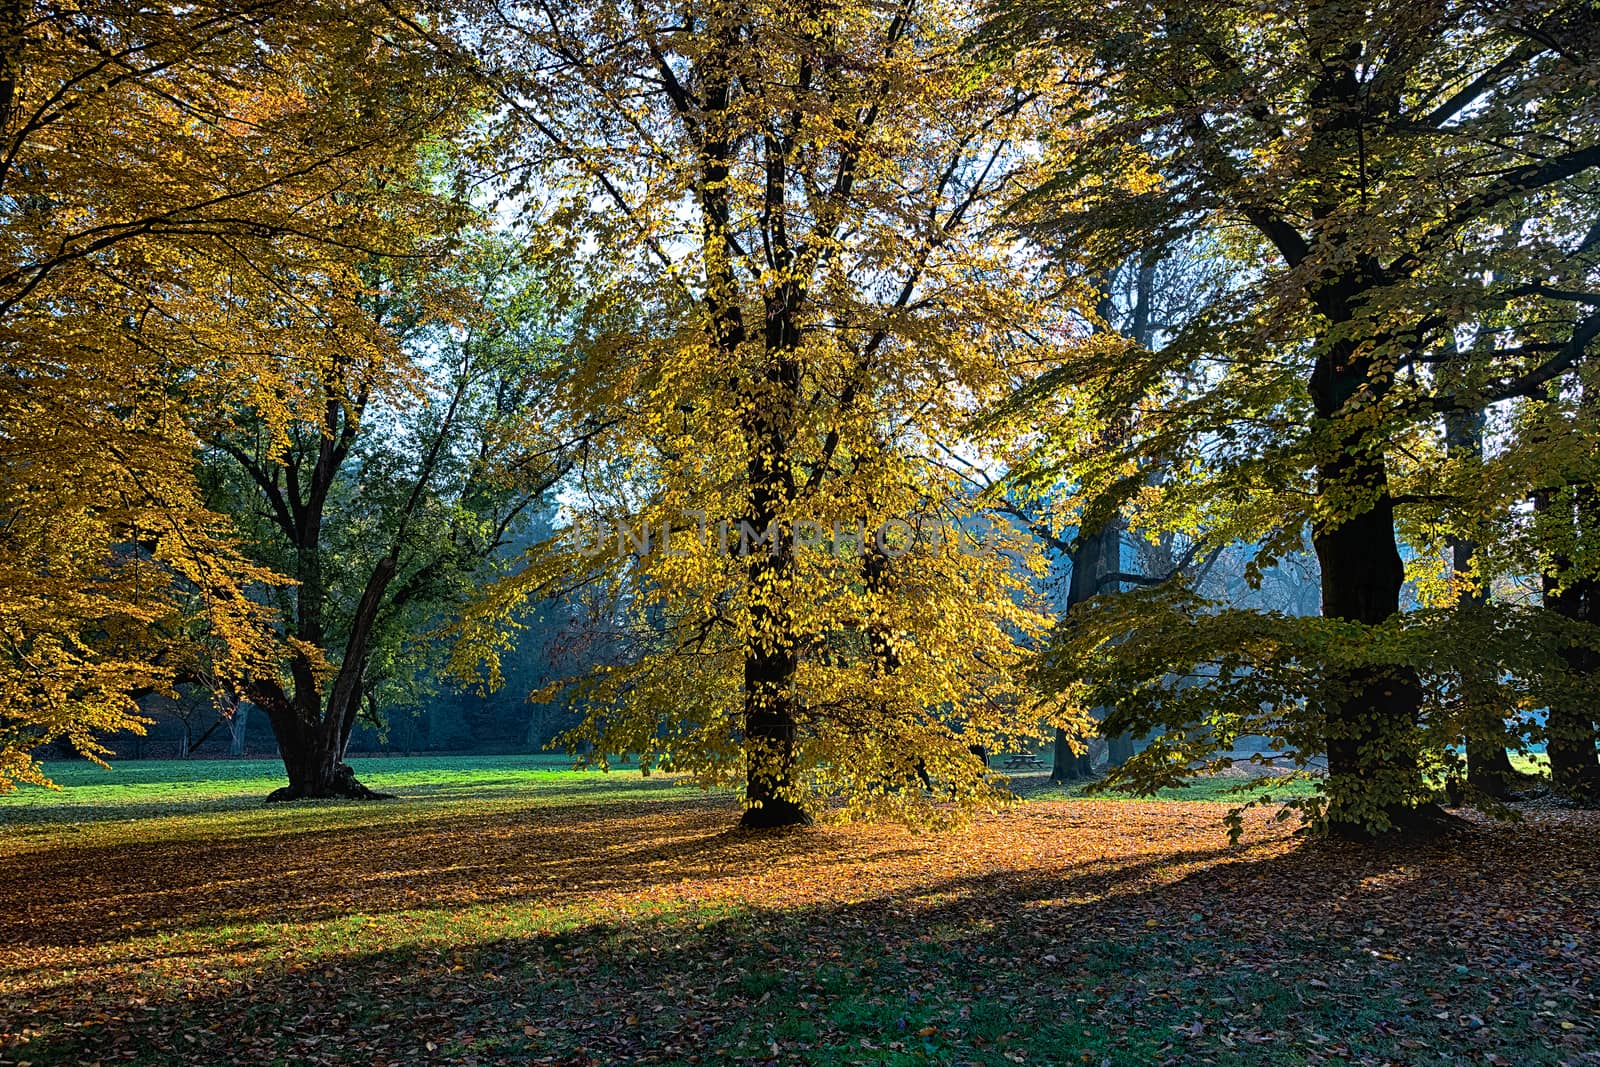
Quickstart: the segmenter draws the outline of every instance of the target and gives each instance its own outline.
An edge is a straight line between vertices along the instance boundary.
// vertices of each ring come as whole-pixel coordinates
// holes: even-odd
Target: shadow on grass
[[[1381,852],[1321,844],[1253,860],[1225,850],[1187,849],[1124,863],[1088,861],[1068,871],[930,878],[859,902],[777,908],[760,899],[708,907],[687,904],[513,938],[464,927],[461,943],[343,953],[208,976],[106,1007],[93,977],[65,981],[31,1008],[30,1035],[0,1056],[41,1065],[96,1060],[157,1064],[272,1063],[734,1062],[891,1063],[1297,1064],[1322,1061],[1555,1064],[1593,1061],[1593,940],[1599,865],[1587,828],[1556,826],[1531,834],[1504,827],[1422,849]],[[801,863],[818,879],[847,879],[882,858],[831,848],[822,834],[791,834],[774,856],[771,842],[713,828],[691,805],[672,806],[650,840],[627,840],[626,818],[593,827],[594,851],[550,850],[555,825],[496,831],[547,873],[506,898],[541,903],[566,878],[586,891],[679,878],[740,879],[751,861]],[[188,927],[225,918],[225,899],[202,896],[176,918]],[[1190,860],[1210,864],[1179,881],[1147,883],[1147,868]],[[343,879],[373,868],[351,856],[332,872]],[[350,843],[334,832],[316,846],[323,857]],[[431,906],[449,907],[451,882],[434,892]],[[471,853],[471,825],[449,848]],[[302,914],[294,900],[280,900],[285,918]],[[308,897],[329,887],[293,882]],[[423,856],[447,843],[422,841]]]
[[[695,794],[634,804],[570,798],[557,805],[539,797],[518,808],[471,814],[449,805],[350,804],[358,821],[342,826],[310,827],[267,819],[232,839],[166,840],[91,844],[65,843],[28,852],[25,863],[0,866],[0,944],[42,950],[260,922],[303,923],[354,915],[381,915],[418,909],[446,909],[493,901],[564,905],[597,894],[734,877],[765,847],[764,840],[729,829],[737,810],[728,798]],[[799,866],[826,865],[835,850],[831,837],[797,834],[787,862]]]

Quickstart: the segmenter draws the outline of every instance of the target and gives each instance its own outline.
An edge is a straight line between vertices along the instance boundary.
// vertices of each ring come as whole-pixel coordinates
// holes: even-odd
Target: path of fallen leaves
[[[375,806],[354,826],[185,838],[0,841],[0,1062],[319,1063],[532,1062],[1079,1063],[1600,1063],[1599,822],[1593,814],[1544,811],[1517,825],[1487,825],[1426,848],[1376,850],[1298,841],[1256,820],[1241,847],[1228,846],[1217,805],[1091,801],[1036,802],[951,833],[840,825],[764,837],[735,832],[723,798],[472,811]]]

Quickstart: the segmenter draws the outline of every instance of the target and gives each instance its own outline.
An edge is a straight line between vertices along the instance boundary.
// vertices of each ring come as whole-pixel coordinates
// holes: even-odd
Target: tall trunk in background
[[[1103,591],[1107,576],[1121,572],[1121,521],[1114,508],[1097,529],[1081,530],[1071,550],[1071,575],[1065,614]],[[1154,346],[1155,330],[1152,316],[1159,254],[1151,253],[1138,260],[1135,270],[1133,296],[1123,336],[1145,349]],[[1068,782],[1086,779],[1093,775],[1092,759],[1087,750],[1088,737],[1070,738],[1066,731],[1058,727],[1054,736],[1052,782]],[[1108,739],[1108,766],[1119,766],[1133,755],[1133,737],[1124,734]],[[1103,329],[1109,329],[1116,309],[1110,293],[1103,293],[1095,309]],[[1119,434],[1126,431],[1126,423],[1112,432]],[[1084,750],[1081,754],[1074,751],[1074,742]],[[1121,586],[1113,582],[1109,587],[1116,590]]]
[[[1560,793],[1585,802],[1600,801],[1600,736],[1594,704],[1563,701],[1553,705],[1547,712],[1546,743],[1554,788]],[[1570,572],[1570,561],[1558,554],[1542,577],[1545,607],[1567,619],[1590,625],[1600,625],[1600,581],[1593,577],[1574,577]],[[1572,486],[1567,494],[1547,490],[1535,496],[1535,509],[1542,523],[1560,528],[1555,536],[1577,535],[1579,542],[1600,535],[1600,502],[1591,486]],[[1578,678],[1591,678],[1600,673],[1600,655],[1587,648],[1574,648],[1563,652],[1569,668]]]
[[[250,705],[249,701],[240,701],[235,704],[229,720],[229,755],[233,757],[243,757],[245,750]]]
[[[1077,606],[1096,596],[1106,576],[1120,572],[1121,524],[1113,517],[1098,529],[1078,535],[1071,554],[1071,571],[1066,609],[1068,615]],[[1092,761],[1087,748],[1088,736],[1071,737],[1058,726],[1055,735],[1051,782],[1062,783],[1084,780],[1093,775]],[[1074,751],[1074,744],[1083,751]]]
[[[1503,740],[1504,722],[1498,715],[1486,712],[1480,721],[1470,722],[1465,746],[1468,766],[1468,786],[1477,794],[1497,799],[1506,798],[1516,775]],[[1452,410],[1445,415],[1445,441],[1449,458],[1478,464],[1482,457],[1484,414],[1481,409],[1473,411]],[[1476,545],[1465,537],[1453,536],[1449,539],[1453,570],[1459,579],[1465,580],[1471,571]],[[1481,581],[1471,581],[1461,596],[1461,607],[1470,611],[1487,604],[1487,591]]]
[[[1150,253],[1140,260],[1136,276],[1133,303],[1130,313],[1127,335],[1134,343],[1145,349],[1154,349],[1156,341],[1156,329],[1154,321],[1156,273],[1160,260],[1158,254]],[[1102,530],[1102,536],[1111,536],[1111,542],[1101,547],[1103,573],[1121,572],[1121,523],[1113,523],[1114,530]],[[1107,761],[1108,768],[1115,768],[1127,762],[1134,754],[1134,737],[1125,732],[1108,738]],[[1176,573],[1176,567],[1167,567],[1166,573]],[[1120,589],[1120,584],[1113,584],[1112,589]],[[1159,471],[1151,476],[1159,478]]]
[[[1087,780],[1093,776],[1092,761],[1087,749],[1087,737],[1069,735],[1064,729],[1057,727],[1054,735],[1052,771],[1050,779],[1052,783],[1063,784]],[[1074,751],[1074,743],[1084,748],[1082,754]]]

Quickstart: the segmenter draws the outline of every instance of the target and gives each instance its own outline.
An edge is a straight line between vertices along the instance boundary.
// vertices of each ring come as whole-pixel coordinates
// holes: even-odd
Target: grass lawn
[[[263,807],[261,797],[281,780],[274,765],[260,762],[127,763],[111,771],[52,765],[63,793],[27,789],[0,799],[0,1064],[630,1063],[987,1064],[1600,1064],[1600,820],[1590,813],[1536,812],[1520,825],[1487,825],[1432,847],[1376,851],[1300,841],[1258,816],[1239,847],[1227,846],[1220,803],[1116,800],[1046,793],[958,832],[833,825],[768,837],[735,832],[736,801],[630,772],[575,772],[549,757],[364,760],[361,779],[401,799]]]

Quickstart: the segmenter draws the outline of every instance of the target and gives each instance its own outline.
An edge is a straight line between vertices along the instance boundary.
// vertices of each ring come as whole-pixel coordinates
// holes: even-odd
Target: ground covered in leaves
[[[0,1063],[323,1064],[535,1063],[1600,1064],[1600,823],[1593,814],[1541,810],[1519,825],[1487,825],[1427,849],[1372,850],[1301,842],[1257,819],[1239,847],[1228,847],[1218,804],[1100,799],[1038,799],[954,833],[840,825],[764,837],[734,831],[735,803],[634,774],[580,774],[527,760],[392,761],[361,772],[399,801],[261,807],[263,766],[191,764],[69,776],[66,793],[0,799]]]

